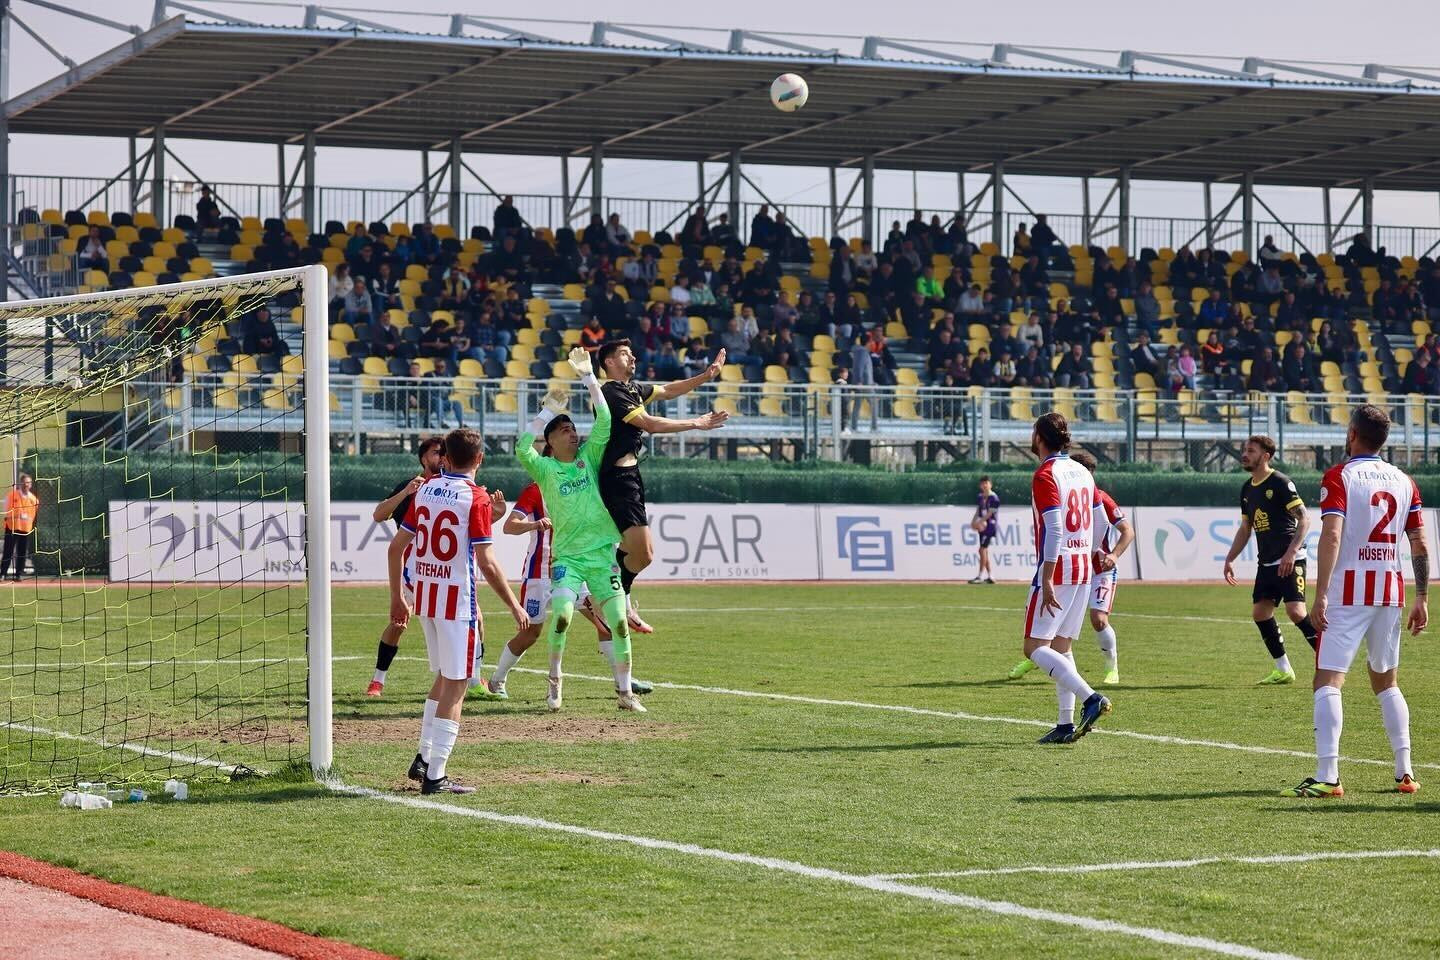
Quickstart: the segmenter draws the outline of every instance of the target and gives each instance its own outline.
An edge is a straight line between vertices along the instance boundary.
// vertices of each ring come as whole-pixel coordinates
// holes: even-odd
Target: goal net
[[[325,269],[312,267],[112,292],[0,304],[0,487],[6,488],[4,557],[0,581],[0,793],[52,790],[81,781],[123,783],[233,777],[306,763],[319,770],[330,766],[329,545],[329,411]]]

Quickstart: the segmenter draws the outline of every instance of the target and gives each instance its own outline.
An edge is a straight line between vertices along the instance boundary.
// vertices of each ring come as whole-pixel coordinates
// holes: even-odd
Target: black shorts
[[[1306,602],[1306,567],[1304,561],[1297,561],[1292,574],[1285,577],[1280,577],[1278,564],[1269,566],[1260,566],[1257,571],[1252,597],[1252,602],[1269,601],[1276,604],[1299,602]]]
[[[979,534],[979,547],[983,549],[990,547],[997,535],[997,531],[987,528]]]
[[[648,526],[644,484],[638,466],[613,468],[610,472],[601,474],[599,486],[602,499],[619,532],[623,535],[626,530],[638,526]]]

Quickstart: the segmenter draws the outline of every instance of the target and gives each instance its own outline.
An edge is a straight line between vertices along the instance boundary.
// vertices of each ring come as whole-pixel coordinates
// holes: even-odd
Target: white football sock
[[[379,669],[375,670],[372,678],[373,682],[384,684],[386,681],[388,671]]]
[[[1390,687],[1377,694],[1384,726],[1391,744],[1395,759],[1395,777],[1399,779],[1408,774],[1413,775],[1410,760],[1411,753],[1408,705],[1399,687]]]
[[[1338,766],[1339,748],[1343,719],[1340,688],[1325,685],[1314,692],[1314,721],[1317,759],[1315,780],[1327,783],[1339,783]]]
[[[614,640],[601,640],[597,642],[599,650],[611,667],[613,672],[616,667],[616,662],[614,652]]]
[[[445,776],[447,762],[457,740],[460,727],[458,722],[438,717],[432,720],[433,741],[431,747],[431,756],[428,762],[427,779],[437,780]]]
[[[1043,670],[1060,686],[1064,687],[1082,701],[1093,695],[1095,691],[1090,687],[1079,673],[1071,660],[1047,646],[1040,646],[1030,655],[1030,659]]]
[[[509,671],[520,659],[521,654],[514,654],[506,643],[499,655],[496,668],[490,679],[492,691],[496,685],[504,683]]]
[[[1075,694],[1057,683],[1056,688],[1058,711],[1057,724],[1062,725],[1074,725],[1074,710],[1076,702]],[[1064,655],[1073,666],[1075,662],[1072,650]]]
[[[432,699],[425,699],[424,704],[419,746],[418,751],[422,759],[428,762],[432,735],[432,726],[438,706],[438,702]]]
[[[1117,638],[1113,626],[1107,624],[1105,628],[1096,634],[1098,646],[1104,658],[1107,671],[1116,669],[1118,662]]]
[[[560,678],[563,674],[562,666],[563,662],[563,653],[559,653],[551,652],[549,659],[549,676],[553,678]]]
[[[1292,672],[1292,668],[1287,655],[1282,654],[1282,656],[1274,660],[1276,669],[1284,673]]]

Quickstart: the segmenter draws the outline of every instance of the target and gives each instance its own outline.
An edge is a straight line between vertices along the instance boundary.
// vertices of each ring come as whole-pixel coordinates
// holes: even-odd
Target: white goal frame
[[[333,765],[333,671],[331,625],[332,608],[330,564],[330,430],[328,336],[328,271],[322,264],[116,291],[106,291],[21,301],[0,301],[0,310],[13,311],[31,307],[106,303],[131,296],[160,295],[241,285],[246,282],[289,277],[299,278],[303,311],[302,335],[303,379],[303,451],[306,476],[304,509],[306,542],[307,638],[307,719],[310,767],[317,778],[325,776]]]

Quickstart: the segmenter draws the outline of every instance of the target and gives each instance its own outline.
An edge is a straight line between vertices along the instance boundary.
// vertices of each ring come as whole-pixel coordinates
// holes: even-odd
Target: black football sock
[[[376,660],[376,669],[380,671],[388,671],[392,663],[398,652],[398,645],[393,645],[387,644],[382,641],[379,643]]]
[[[1271,657],[1277,660],[1285,655],[1284,643],[1277,623],[1273,616],[1264,621],[1257,621],[1256,626],[1259,631],[1266,648]]]
[[[621,567],[621,581],[623,589],[628,598],[632,590],[633,584],[637,578],[638,574],[628,569],[622,562]]]
[[[1319,641],[1318,634],[1309,614],[1296,625],[1302,633],[1307,642],[1313,650],[1318,650]]]

